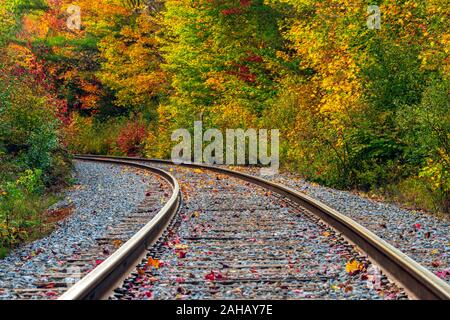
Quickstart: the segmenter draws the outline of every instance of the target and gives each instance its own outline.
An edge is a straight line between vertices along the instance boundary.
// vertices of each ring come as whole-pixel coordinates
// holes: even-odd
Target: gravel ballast
[[[65,192],[64,198],[50,209],[72,206],[74,211],[70,216],[59,222],[57,227],[51,234],[44,238],[22,246],[11,252],[4,260],[0,260],[0,299],[10,299],[15,298],[14,289],[34,288],[36,281],[40,281],[40,274],[50,273],[76,252],[84,252],[97,245],[96,239],[104,237],[134,209],[144,200],[149,183],[159,183],[154,176],[126,167],[121,167],[117,165],[76,161],[74,171],[75,185]]]
[[[348,191],[342,191],[310,183],[293,174],[283,172],[273,176],[264,176],[263,178],[282,184],[309,195],[343,214],[348,216],[373,232],[430,270],[439,277],[450,283],[450,215],[442,217],[433,214],[412,210],[403,209],[396,205],[373,200]],[[256,168],[233,167],[230,169],[246,172],[253,175],[260,176],[260,170]]]

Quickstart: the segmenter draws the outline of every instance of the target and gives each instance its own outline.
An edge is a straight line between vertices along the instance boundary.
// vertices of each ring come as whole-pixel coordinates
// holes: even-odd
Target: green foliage
[[[45,100],[34,95],[31,89],[26,87],[24,83],[14,84],[8,88],[5,88],[5,82],[2,87],[10,91],[2,93],[6,98],[0,102],[0,121],[2,125],[0,127],[0,149],[6,151],[7,157],[16,159],[20,163],[27,168],[37,168],[48,174],[52,164],[52,154],[59,148],[59,142],[56,130],[57,123],[55,117],[52,117],[47,108]]]
[[[58,128],[60,123],[56,115],[57,100],[53,97],[48,85],[43,81],[36,69],[30,70],[30,74],[25,73],[23,68],[10,60],[6,51],[0,48],[0,219],[0,256],[5,255],[8,249],[34,237],[39,231],[42,225],[42,214],[54,199],[49,192],[50,189],[65,183],[70,169],[67,155],[60,145]]]
[[[15,182],[8,181],[0,185],[0,248],[11,247],[27,239],[29,235],[27,228],[40,224],[38,215],[48,203],[42,198],[44,187],[43,189],[42,172],[39,170],[27,170],[21,174]]]

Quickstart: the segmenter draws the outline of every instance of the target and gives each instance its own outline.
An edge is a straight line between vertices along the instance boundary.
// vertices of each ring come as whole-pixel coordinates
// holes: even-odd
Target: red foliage
[[[249,55],[247,58],[245,58],[246,63],[247,62],[261,63],[263,62],[263,58],[261,56],[254,54]]]
[[[223,15],[227,15],[238,14],[242,13],[242,10],[239,8],[230,8],[228,9],[224,9],[221,11]]]
[[[117,140],[117,144],[121,152],[122,152],[128,156],[135,156],[139,155],[142,150],[144,140],[147,134],[145,126],[139,123],[135,122],[129,122],[126,126],[122,128],[118,136]]]
[[[229,74],[237,76],[241,81],[252,83],[256,82],[256,75],[252,73],[251,72],[249,67],[244,65],[236,65],[238,71],[230,71],[228,72]]]

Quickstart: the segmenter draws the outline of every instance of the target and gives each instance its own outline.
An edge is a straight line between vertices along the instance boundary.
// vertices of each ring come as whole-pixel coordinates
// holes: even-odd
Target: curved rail
[[[293,189],[280,185],[258,177],[220,167],[194,163],[184,164],[176,164],[168,160],[139,158],[119,157],[99,157],[103,159],[118,159],[132,161],[137,161],[170,165],[179,165],[187,167],[205,169],[235,177],[268,189],[286,197],[307,209],[345,236],[349,240],[359,247],[390,276],[400,284],[414,297],[418,299],[431,300],[450,300],[450,285],[435,275],[430,271],[367,229],[351,219],[317,200]],[[95,156],[85,154],[84,158],[95,158]]]
[[[171,174],[160,169],[154,168],[143,164],[133,163],[129,161],[90,157],[75,157],[76,159],[125,165],[134,167],[150,171],[164,178],[173,187],[173,193],[170,199],[154,218],[125,243],[107,259],[84,277],[61,296],[58,300],[88,300],[101,299],[107,297],[107,294],[114,289],[115,285],[135,267],[144,256],[148,247],[155,243],[167,226],[172,218],[178,210],[181,203],[181,194],[178,182]]]

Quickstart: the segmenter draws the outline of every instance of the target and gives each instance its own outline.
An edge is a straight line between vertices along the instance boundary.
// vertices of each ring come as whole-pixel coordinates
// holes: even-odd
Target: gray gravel
[[[170,166],[160,166],[171,171],[179,181],[183,194],[183,206],[165,235],[156,245],[149,250],[148,255],[124,283],[122,287],[116,289],[112,299],[195,299],[400,299],[406,299],[404,292],[383,275],[377,267],[369,262],[364,255],[359,253],[339,235],[306,210],[272,194],[266,190],[240,180],[202,170],[195,170]],[[346,269],[352,261],[356,262],[360,269]]]
[[[305,181],[298,176],[288,173],[281,173],[274,176],[265,178],[293,188],[309,195],[319,200],[340,212],[350,217],[405,253],[418,262],[432,271],[436,275],[450,283],[450,215],[442,217],[428,213],[411,210],[403,209],[396,205],[369,199],[348,191],[342,191],[325,187]],[[238,168],[234,167],[232,169],[248,172],[254,175],[259,175],[259,169]]]
[[[149,182],[153,180],[152,176],[142,175],[115,165],[84,162],[76,162],[74,173],[76,185],[66,192],[63,200],[56,204],[55,208],[71,205],[75,207],[73,214],[64,220],[59,222],[59,226],[47,237],[18,248],[3,260],[0,260],[0,299],[9,299],[14,297],[9,289],[24,288],[31,288],[41,274],[50,272],[51,268],[55,268],[76,251],[82,251],[96,245],[95,239],[105,236],[109,230],[141,203],[145,197],[145,191]]]

